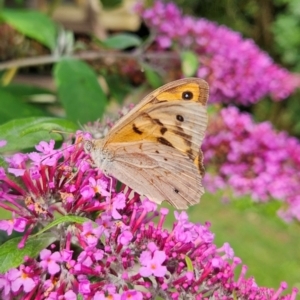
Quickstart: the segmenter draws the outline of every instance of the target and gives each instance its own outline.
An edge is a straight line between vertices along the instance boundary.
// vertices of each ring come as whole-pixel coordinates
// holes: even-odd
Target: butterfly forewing
[[[144,98],[132,111],[117,122],[103,142],[103,148],[95,147],[94,152],[98,151],[98,156],[103,157],[103,153],[108,153],[110,158],[105,165],[107,173],[124,183],[140,194],[146,195],[150,200],[160,203],[165,199],[177,208],[186,208],[190,205],[197,203],[204,191],[201,182],[204,170],[202,162],[202,155],[200,148],[206,130],[207,122],[206,104],[208,96],[208,86],[205,81],[195,78],[188,78],[172,82],[154,91]],[[100,167],[100,162],[97,163],[97,155],[91,153],[96,164]]]

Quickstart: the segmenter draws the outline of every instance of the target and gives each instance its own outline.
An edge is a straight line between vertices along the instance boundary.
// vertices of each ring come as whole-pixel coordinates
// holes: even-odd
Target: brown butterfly
[[[202,153],[200,149],[207,125],[207,110],[206,105],[208,97],[208,85],[204,80],[197,78],[187,78],[171,82],[157,89],[148,95],[132,110],[117,122],[104,139],[96,139],[89,141],[85,141],[85,151],[90,154],[95,164],[99,168],[108,176],[112,176],[128,186],[138,193],[159,204],[165,200],[178,209],[184,209],[199,202],[204,190],[202,183],[204,172]]]

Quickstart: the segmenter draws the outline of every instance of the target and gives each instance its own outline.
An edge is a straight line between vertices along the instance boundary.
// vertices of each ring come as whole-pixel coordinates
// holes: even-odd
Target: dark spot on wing
[[[167,131],[167,128],[165,127],[161,127],[160,131],[162,135]]]
[[[185,100],[192,100],[194,95],[193,94],[191,91],[184,91],[182,94],[182,99]]]
[[[183,129],[179,126],[176,126],[177,130],[173,130],[172,132],[177,135],[181,136],[184,140],[185,144],[190,147],[191,147],[192,143],[191,140],[192,142],[192,137],[188,134],[185,133]]]
[[[198,156],[198,168],[201,175],[203,177],[205,173],[205,169],[203,165],[203,155],[201,150],[200,149]]]
[[[191,160],[194,160],[195,157],[194,156],[192,149],[190,149],[186,152],[188,156]]]
[[[159,126],[164,126],[164,124],[158,119],[152,119],[152,121],[156,124],[161,125]]]
[[[143,134],[143,132],[139,129],[138,128],[134,123],[132,126],[133,131],[138,134]]]
[[[184,120],[183,116],[181,115],[177,115],[176,118],[178,121],[183,122]]]
[[[166,161],[168,161],[168,159],[166,158],[163,159]]]
[[[158,154],[159,154],[159,151],[158,150],[154,151]]]
[[[174,192],[178,194],[179,192],[179,190],[178,189],[174,188]]]
[[[155,97],[150,101],[149,102],[149,103],[153,103],[154,104],[159,103],[163,103],[169,101],[167,100],[159,100]]]
[[[167,139],[166,139],[162,137],[158,137],[157,140],[158,142],[162,144],[167,146],[175,148],[174,147]]]

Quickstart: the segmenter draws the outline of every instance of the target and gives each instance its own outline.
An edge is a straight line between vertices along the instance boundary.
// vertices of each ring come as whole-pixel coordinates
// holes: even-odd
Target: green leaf
[[[4,158],[0,156],[0,167],[6,168],[8,164],[7,163]]]
[[[0,19],[7,23],[16,29],[23,34],[38,41],[42,44],[48,47],[52,50],[54,50],[56,45],[57,28],[55,23],[51,19],[45,15],[37,11],[29,10],[5,9],[0,12]]]
[[[33,258],[37,257],[41,250],[46,248],[56,240],[56,237],[52,234],[44,234],[38,237],[29,237],[24,248],[19,250],[18,245],[22,238],[23,237],[14,238],[9,240],[0,246],[0,262],[1,260],[0,269],[0,273],[6,273],[9,269],[17,267],[24,262],[24,257],[27,256]]]
[[[105,40],[100,42],[103,45],[109,48],[121,50],[131,47],[136,47],[141,45],[142,41],[139,37],[133,34],[123,33],[121,34],[116,34],[112,36],[111,36]]]
[[[90,221],[90,219],[83,217],[68,215],[64,216],[63,216],[59,218],[58,218],[46,226],[41,230],[37,233],[32,236],[37,236],[46,231],[62,223],[70,222],[74,223],[78,223],[81,224],[85,222]]]
[[[122,104],[124,100],[126,95],[131,91],[132,91],[132,87],[129,82],[120,76],[116,74],[112,74],[114,75],[105,75],[105,79],[109,87],[109,90],[112,97],[120,104]]]
[[[11,94],[14,96],[19,97],[26,97],[34,95],[38,95],[45,94],[53,95],[55,94],[51,91],[47,89],[34,86],[30,85],[16,84],[9,84],[9,85],[1,87],[2,90]]]
[[[122,4],[122,0],[101,0],[102,6],[103,4],[104,9],[112,9],[117,7],[121,5]]]
[[[193,264],[191,260],[188,256],[185,256],[185,261],[187,265],[187,270],[193,272],[194,271]]]
[[[296,123],[293,128],[293,131],[294,129],[295,134],[300,135],[300,122],[296,122]]]
[[[67,117],[75,122],[85,123],[89,121],[94,121],[102,117],[107,103],[107,98],[99,84],[95,72],[84,62],[73,59],[63,59],[55,66],[54,73],[55,81],[57,86],[60,99],[66,111]]]
[[[192,51],[185,51],[181,53],[181,57],[182,69],[184,76],[188,77],[193,76],[194,76],[197,70],[198,70],[199,64],[198,56]]]
[[[147,81],[150,85],[151,87],[156,89],[156,88],[160,87],[163,83],[161,76],[153,69],[147,65],[143,65],[144,70]]]
[[[45,116],[46,113],[41,109],[37,108],[34,104],[29,104],[19,99],[19,97],[16,97],[10,93],[1,88],[0,89],[0,123],[4,123],[12,119],[18,118],[22,118],[34,116]]]
[[[74,123],[63,119],[53,118],[45,118],[28,118],[13,120],[2,125],[0,125],[0,137],[8,142],[7,143],[6,146],[0,148],[0,153],[10,152],[14,151],[18,151],[30,148],[37,144],[41,141],[48,141],[51,139],[62,140],[62,135],[55,133],[50,133],[51,130],[57,130],[70,132],[74,132],[77,127]]]

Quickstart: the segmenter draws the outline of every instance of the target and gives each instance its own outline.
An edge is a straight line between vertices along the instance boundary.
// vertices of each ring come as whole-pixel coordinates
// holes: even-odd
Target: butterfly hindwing
[[[115,144],[114,150],[116,155],[114,160],[111,163],[110,170],[114,170],[111,175],[127,185],[137,192],[146,196],[151,200],[160,203],[164,200],[166,200],[178,209],[185,209],[189,206],[199,202],[200,198],[204,191],[201,182],[202,176],[195,164],[184,154],[180,152],[174,153],[170,147],[155,143],[147,142],[145,143],[133,143],[127,144],[125,149],[121,142],[119,145]]]

